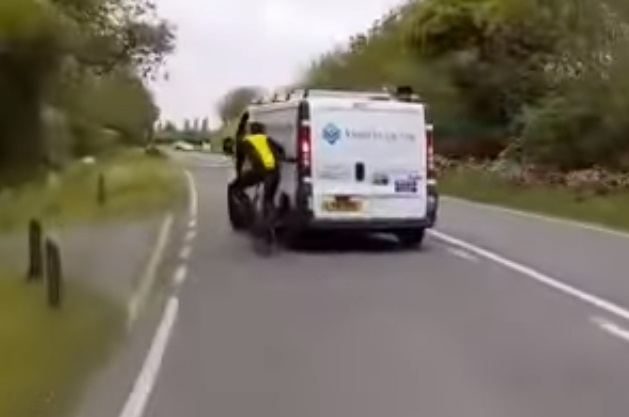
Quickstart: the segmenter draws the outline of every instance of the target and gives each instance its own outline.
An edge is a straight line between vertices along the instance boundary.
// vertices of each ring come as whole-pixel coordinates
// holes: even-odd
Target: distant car
[[[194,150],[194,146],[191,144],[187,142],[183,141],[179,141],[174,144],[174,149],[180,151],[192,151]]]

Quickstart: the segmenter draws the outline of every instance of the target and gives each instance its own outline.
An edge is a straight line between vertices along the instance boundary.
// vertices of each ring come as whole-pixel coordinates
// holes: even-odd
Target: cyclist
[[[280,168],[280,161],[286,156],[283,147],[267,135],[264,124],[253,121],[248,126],[249,133],[243,137],[236,137],[236,165],[237,177],[229,184],[229,194],[237,193],[242,195],[246,189],[264,183],[264,213],[265,219],[274,207],[274,200],[281,177]],[[246,162],[249,169],[243,170]]]

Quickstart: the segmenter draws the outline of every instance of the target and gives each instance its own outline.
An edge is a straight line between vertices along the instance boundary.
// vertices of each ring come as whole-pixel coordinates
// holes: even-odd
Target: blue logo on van
[[[322,133],[323,139],[329,143],[329,144],[333,145],[341,139],[342,132],[341,129],[334,124],[330,123],[323,128]]]

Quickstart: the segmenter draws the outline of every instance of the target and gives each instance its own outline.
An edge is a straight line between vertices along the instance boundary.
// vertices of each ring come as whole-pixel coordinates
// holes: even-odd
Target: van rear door
[[[378,101],[339,99],[311,99],[312,176],[313,210],[316,219],[358,219],[369,220],[422,219],[426,217],[427,146],[424,109],[422,104]]]

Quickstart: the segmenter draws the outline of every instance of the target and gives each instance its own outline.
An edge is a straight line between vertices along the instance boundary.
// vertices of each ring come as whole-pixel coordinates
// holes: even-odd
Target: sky
[[[270,89],[296,81],[311,61],[321,53],[345,42],[351,35],[368,29],[374,21],[398,4],[401,0],[156,0],[160,16],[172,22],[176,26],[177,50],[167,61],[168,79],[153,84],[152,88],[162,112],[162,119],[182,123],[185,118],[200,118],[209,117],[211,125],[216,126],[220,123],[215,113],[216,104],[227,91],[240,85],[255,85]]]

